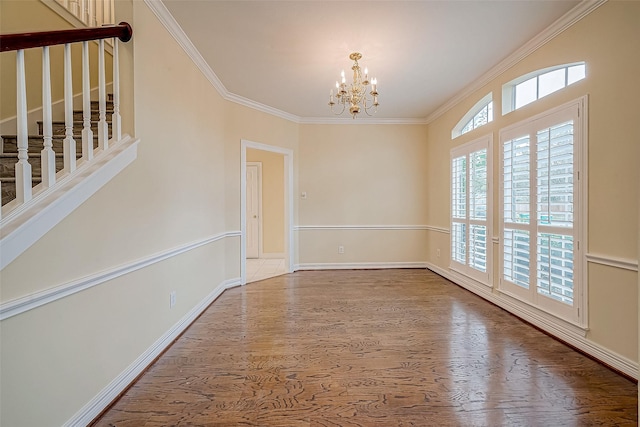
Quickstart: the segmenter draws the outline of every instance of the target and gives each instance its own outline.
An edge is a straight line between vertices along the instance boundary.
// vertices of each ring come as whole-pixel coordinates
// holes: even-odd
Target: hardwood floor
[[[226,291],[95,425],[123,427],[187,426],[626,426],[637,426],[637,385],[428,270],[300,271]]]

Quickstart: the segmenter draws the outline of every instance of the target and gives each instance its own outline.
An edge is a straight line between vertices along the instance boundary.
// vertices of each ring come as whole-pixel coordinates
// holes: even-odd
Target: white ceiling
[[[327,106],[329,93],[344,68],[349,79],[350,52],[362,52],[361,67],[367,66],[371,77],[377,77],[381,103],[375,118],[386,120],[419,120],[425,118],[497,64],[578,4],[577,0],[425,1],[270,1],[162,0],[166,7],[229,93],[304,119],[328,119],[334,117]]]

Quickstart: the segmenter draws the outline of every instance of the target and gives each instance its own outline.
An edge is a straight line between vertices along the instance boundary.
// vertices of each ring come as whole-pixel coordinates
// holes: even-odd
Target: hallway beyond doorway
[[[253,282],[285,274],[285,264],[284,259],[272,259],[258,258],[256,259],[246,259],[246,273],[247,283]]]

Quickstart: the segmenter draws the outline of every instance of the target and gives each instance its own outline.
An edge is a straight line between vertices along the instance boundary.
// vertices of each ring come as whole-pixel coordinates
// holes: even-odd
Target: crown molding
[[[309,117],[311,118],[300,118],[298,122],[301,124],[325,124],[356,125],[371,125],[390,124],[395,125],[399,124],[404,125],[411,125],[415,124],[419,125],[423,125],[427,123],[424,118],[400,118],[394,119],[390,118],[386,119],[366,118],[357,121],[352,118],[345,118],[347,117],[337,118]]]
[[[480,89],[506,71],[563,32],[608,1],[606,0],[584,0],[557,20],[544,30],[515,51],[503,60],[448,101],[426,117],[425,123],[431,123],[476,91]]]
[[[229,92],[207,63],[180,26],[161,0],[144,0],[145,4],[149,7],[169,33],[173,37],[215,88],[225,99]]]
[[[224,85],[211,68],[195,46],[161,0],[144,0],[145,3],[156,16],[165,28],[172,36],[223,98],[223,99],[260,111],[288,120],[299,123],[301,118],[294,115],[263,104],[259,103],[229,92]]]
[[[355,122],[350,118],[301,117],[229,92],[202,56],[161,0],[144,0],[145,4],[149,7],[166,29],[173,37],[224,99],[256,110],[300,124],[338,124],[342,125],[351,124],[355,125],[368,124],[372,125],[389,124],[429,124],[448,111],[474,92],[484,86],[542,46],[583,18],[608,0],[584,0],[532,39],[518,49],[425,118],[372,119],[368,119]]]
[[[249,99],[232,93],[227,92],[226,97],[224,94],[223,96],[226,100],[263,112],[294,122],[300,123],[301,119],[300,117],[286,112],[255,101]]]

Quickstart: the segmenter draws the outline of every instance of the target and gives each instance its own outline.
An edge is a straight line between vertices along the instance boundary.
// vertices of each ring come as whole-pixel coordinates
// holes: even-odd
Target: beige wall
[[[227,228],[231,230],[240,230],[241,184],[241,149],[242,139],[278,148],[292,150],[293,154],[294,195],[296,191],[298,168],[298,125],[290,121],[234,103],[227,102],[225,110],[225,200]],[[236,271],[240,275],[240,247],[238,242],[236,256],[228,258],[227,271]],[[295,224],[297,220],[297,202],[294,197],[292,222]]]
[[[498,183],[499,148],[498,133],[499,129],[566,102],[588,95],[589,101],[588,153],[589,157],[588,172],[589,185],[588,196],[588,253],[636,261],[638,257],[638,200],[637,196],[640,129],[637,125],[637,98],[640,93],[640,56],[629,53],[639,51],[638,24],[640,20],[640,2],[608,2],[464,100],[428,126],[428,152],[426,156],[428,195],[428,225],[449,229],[450,198],[449,155],[451,148],[492,132],[494,143],[494,182]],[[589,269],[589,329],[586,337],[599,346],[634,361],[638,360],[637,300],[638,292],[637,272],[590,264]],[[501,115],[501,86],[519,76],[537,69],[584,60],[587,65],[587,78],[506,116]],[[451,141],[453,127],[475,102],[492,90],[494,99],[494,122]],[[450,260],[449,234],[433,231],[429,235],[429,262],[446,269]],[[498,185],[494,189],[493,212],[498,213]],[[498,216],[494,214],[494,230],[498,229]],[[439,259],[435,253],[439,247],[442,255]]]
[[[37,31],[70,29],[74,27],[67,21],[37,0],[1,0],[0,5],[0,31],[4,34]],[[0,56],[0,86],[2,90],[2,96],[0,100],[0,121],[16,116],[16,52],[3,52]],[[27,78],[27,111],[42,107],[42,49],[36,48],[25,50],[25,67]],[[52,102],[64,100],[63,45],[50,47]],[[81,66],[82,50],[80,43],[73,43],[72,48],[72,58],[73,94],[79,94],[82,90],[82,70]],[[98,44],[92,41],[89,45],[90,57],[90,85],[93,89],[98,86]],[[112,81],[112,56],[108,51],[105,56],[105,79],[107,83]],[[35,124],[29,123],[30,129],[35,129]],[[60,117],[53,119],[64,119]]]
[[[262,251],[265,256],[272,254],[280,255],[284,253],[284,205],[285,207],[284,174],[285,169],[284,160],[284,155],[266,151],[254,149],[247,149],[247,162],[261,162],[262,176]]]
[[[306,191],[307,199],[299,199],[299,263],[313,263],[421,262],[426,260],[425,230],[419,228],[426,223],[427,202],[426,125],[390,125],[300,125],[300,134],[298,195]],[[338,245],[344,246],[345,254],[337,254]],[[321,229],[306,229],[306,226],[316,226]],[[334,230],[320,228],[334,225]],[[405,230],[398,227],[412,227],[416,229]],[[363,226],[377,226],[370,230]]]
[[[135,51],[135,74],[135,94],[136,136],[141,139],[137,160],[1,272],[0,294],[3,302],[60,285],[228,231],[225,216],[225,141],[224,137],[225,103],[142,1],[132,3]],[[226,279],[237,277],[237,271],[226,272],[227,258],[238,256],[240,250],[233,250],[237,237],[228,237],[106,282],[87,290],[2,321],[0,424],[10,426],[62,425],[201,301]],[[178,295],[176,307],[169,309],[169,294],[174,289]]]
[[[295,235],[297,264],[344,264],[430,262],[446,269],[449,261],[449,148],[493,131],[560,103],[588,94],[590,98],[589,228],[591,252],[614,257],[638,259],[638,198],[623,199],[622,195],[637,194],[639,129],[634,124],[639,71],[638,55],[630,55],[630,41],[637,40],[638,4],[610,2],[472,95],[430,125],[302,125],[223,100],[142,1],[122,1],[118,8],[134,29],[133,42],[124,47],[126,68],[136,70],[122,78],[136,85],[124,90],[136,107],[126,117],[128,129],[141,139],[137,160],[1,272],[0,299],[5,302],[139,260],[186,244],[240,229],[240,199],[241,143],[242,139],[292,150],[294,183],[293,224],[301,226]],[[240,277],[240,237],[227,237],[3,321],[0,355],[0,424],[10,426],[62,425],[67,420],[225,280]],[[637,273],[590,264],[589,292],[591,321],[588,338],[601,347],[636,361],[638,348]],[[492,89],[497,100],[503,83],[526,72],[551,65],[582,60],[588,61],[588,79],[503,118],[498,110],[493,124],[450,142],[450,129],[478,99]],[[177,292],[177,306],[169,308],[169,291]],[[337,254],[337,245],[345,245],[345,254]]]

